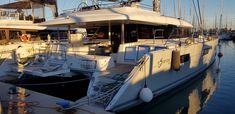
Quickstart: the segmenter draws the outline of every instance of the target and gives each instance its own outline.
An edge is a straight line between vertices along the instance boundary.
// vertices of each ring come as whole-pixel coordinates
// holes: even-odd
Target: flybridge
[[[67,14],[78,12],[93,10],[105,9],[109,8],[126,7],[132,7],[146,9],[148,10],[157,12],[160,16],[160,0],[153,0],[153,5],[151,5],[140,3],[140,0],[130,0],[126,1],[114,0],[92,0],[91,2],[87,2],[90,0],[86,0],[82,2],[75,8],[68,9],[62,10],[63,12],[59,15],[62,16],[67,16]]]
[[[56,5],[56,0],[16,0],[18,1],[6,4],[0,5],[0,8],[7,9],[31,9],[33,4],[34,9],[35,8],[39,8],[43,5]]]
[[[35,23],[37,23],[45,21],[45,7],[48,7],[53,11],[54,17],[57,17],[58,15],[57,5],[56,0],[17,0],[16,2],[12,2],[7,4],[4,4],[0,5],[0,19],[2,19],[7,20],[5,19],[16,20],[32,21]],[[30,12],[32,13],[29,13]]]

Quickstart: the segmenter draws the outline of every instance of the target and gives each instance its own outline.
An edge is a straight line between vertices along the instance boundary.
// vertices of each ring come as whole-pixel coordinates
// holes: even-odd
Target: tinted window
[[[184,55],[183,54],[180,58],[180,62],[183,63],[188,62],[190,59],[190,55],[188,54]]]

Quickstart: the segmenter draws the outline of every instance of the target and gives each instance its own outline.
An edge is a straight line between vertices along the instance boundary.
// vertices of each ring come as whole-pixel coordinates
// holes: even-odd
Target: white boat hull
[[[203,43],[199,43],[187,46],[183,46],[179,49],[182,55],[186,54],[190,54],[190,58],[189,62],[184,62],[186,63],[181,64],[181,68],[178,72],[171,69],[171,64],[172,50],[164,50],[160,52],[158,51],[149,53],[150,60],[146,62],[145,66],[138,72],[128,80],[126,80],[125,84],[121,87],[117,93],[113,98],[106,108],[106,110],[117,111],[121,111],[139,104],[143,103],[138,96],[140,91],[144,86],[146,77],[147,86],[151,89],[154,94],[154,97],[158,96],[178,86],[192,78],[203,71],[207,68],[214,62],[216,55],[216,48],[218,41],[217,39],[211,41],[205,42],[203,47]],[[204,51],[205,45],[209,46],[210,48],[208,53],[204,55]]]

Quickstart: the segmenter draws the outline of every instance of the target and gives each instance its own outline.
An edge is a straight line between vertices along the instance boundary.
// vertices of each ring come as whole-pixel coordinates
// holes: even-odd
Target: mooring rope
[[[47,85],[51,85],[64,84],[70,83],[83,81],[88,80],[90,79],[88,78],[83,78],[85,79],[73,80],[69,81],[57,82],[45,83],[41,83],[27,84],[16,84],[14,85],[21,86],[38,86]]]

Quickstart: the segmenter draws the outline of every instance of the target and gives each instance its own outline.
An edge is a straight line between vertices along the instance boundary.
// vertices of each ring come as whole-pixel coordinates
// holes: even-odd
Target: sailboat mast
[[[178,0],[178,10],[179,18],[181,18],[181,0]]]
[[[217,29],[217,16],[215,14],[215,29]]]
[[[174,17],[176,17],[176,11],[175,0],[173,0],[174,10]]]
[[[59,16],[58,9],[58,4],[57,0],[55,0],[55,15],[54,13],[55,17],[58,17]]]
[[[220,12],[220,20],[219,31],[220,33],[223,26],[222,25],[223,12],[223,10],[224,4],[223,6],[224,1],[222,0],[221,1],[221,5],[220,9],[221,7]]]

